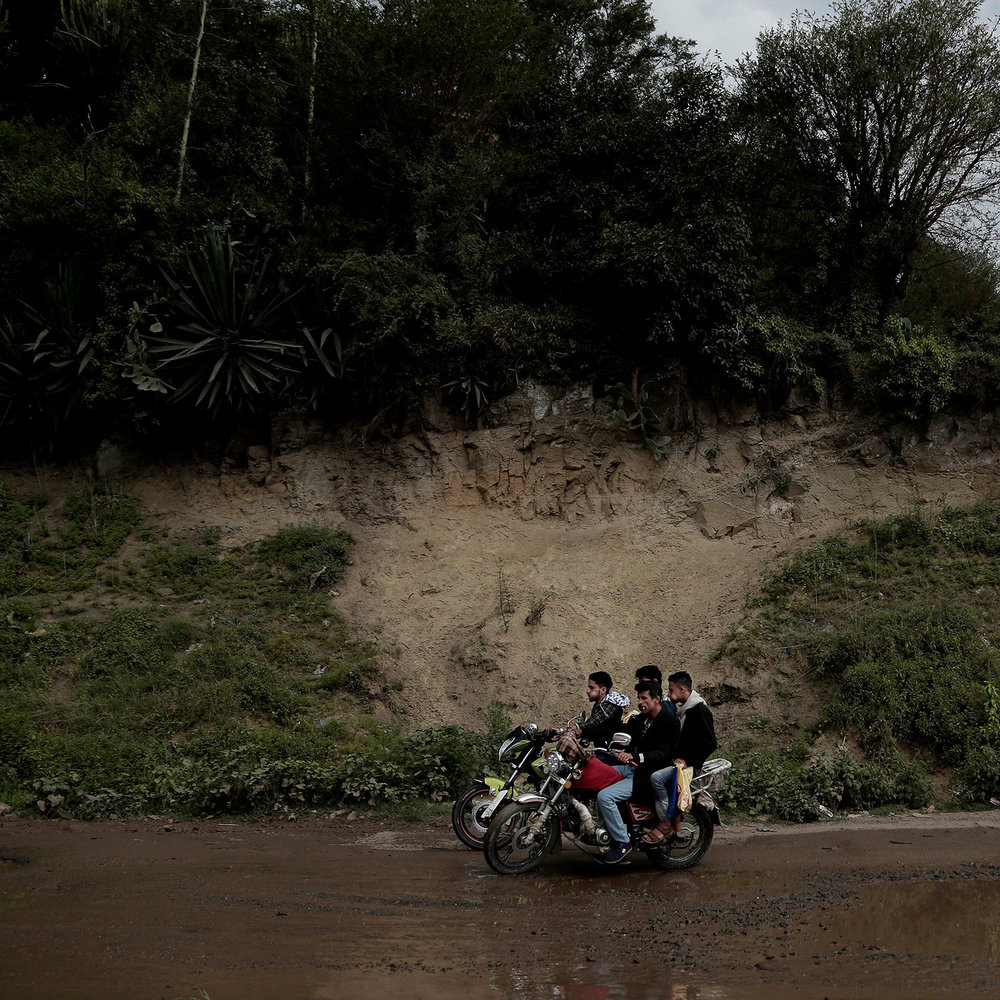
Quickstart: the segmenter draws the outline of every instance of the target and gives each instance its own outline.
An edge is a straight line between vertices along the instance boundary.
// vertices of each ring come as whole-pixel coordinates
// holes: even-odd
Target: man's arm
[[[712,752],[716,750],[718,745],[714,727],[714,719],[707,706],[699,705],[687,715],[677,750],[678,757],[684,760],[687,765],[700,767]]]
[[[590,717],[579,726],[579,732],[580,736],[586,736],[602,729],[617,715],[617,719],[621,719],[621,709],[606,698],[594,706]]]

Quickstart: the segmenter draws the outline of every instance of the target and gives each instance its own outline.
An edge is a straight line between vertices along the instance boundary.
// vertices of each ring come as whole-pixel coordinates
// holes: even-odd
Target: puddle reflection
[[[870,949],[877,948],[891,953],[942,957],[955,956],[993,962],[1000,961],[1000,883],[975,880],[929,881],[878,884],[862,890],[860,899],[847,911],[820,925],[840,942],[854,941]]]
[[[566,971],[560,969],[556,979],[544,981],[521,970],[497,970],[490,984],[499,996],[529,1000],[651,1000],[727,1000],[731,995],[719,986],[701,984],[671,983],[664,978],[663,969],[651,963],[648,976],[638,982],[625,976],[621,967],[601,966],[580,975],[580,981],[567,981]]]

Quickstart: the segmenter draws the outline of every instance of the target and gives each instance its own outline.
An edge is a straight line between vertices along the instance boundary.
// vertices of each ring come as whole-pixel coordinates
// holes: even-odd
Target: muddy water
[[[721,832],[703,864],[687,873],[660,873],[641,863],[603,869],[570,848],[533,875],[515,878],[492,875],[479,855],[459,846],[445,820],[421,824],[383,824],[316,819],[294,823],[174,823],[89,824],[0,820],[0,1000],[137,1000],[196,996],[202,990],[213,1000],[323,1000],[375,996],[425,1000],[552,1000],[661,1000],[929,1000],[1000,995],[1000,819],[985,815],[838,822],[802,829],[735,827]]]

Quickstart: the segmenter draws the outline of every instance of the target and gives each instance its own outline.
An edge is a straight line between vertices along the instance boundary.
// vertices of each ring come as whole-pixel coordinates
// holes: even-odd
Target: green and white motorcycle
[[[552,736],[532,722],[514,728],[498,750],[498,761],[509,771],[506,778],[487,776],[472,785],[457,798],[452,808],[452,824],[459,839],[467,846],[482,851],[486,832],[497,810],[528,788],[537,790],[545,778],[543,746]]]

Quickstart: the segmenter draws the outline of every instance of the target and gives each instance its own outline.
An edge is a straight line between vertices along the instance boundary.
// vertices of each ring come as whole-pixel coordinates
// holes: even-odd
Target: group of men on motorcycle
[[[624,801],[653,801],[660,823],[642,839],[651,845],[678,834],[680,823],[677,791],[680,772],[689,767],[695,777],[717,746],[713,716],[702,696],[693,689],[692,677],[684,670],[669,675],[667,692],[663,691],[661,670],[653,664],[636,670],[637,711],[623,723],[624,713],[631,705],[628,696],[613,690],[613,680],[606,671],[596,671],[588,677],[587,697],[594,705],[589,718],[573,728],[577,736],[590,740],[595,746],[606,746],[615,732],[628,732],[630,743],[605,755],[618,775],[597,792],[597,802],[612,843],[602,859],[607,863],[620,863],[632,850],[618,804]]]

